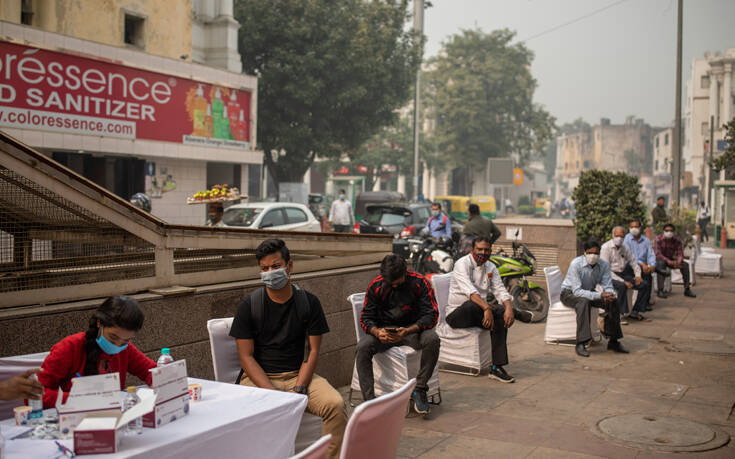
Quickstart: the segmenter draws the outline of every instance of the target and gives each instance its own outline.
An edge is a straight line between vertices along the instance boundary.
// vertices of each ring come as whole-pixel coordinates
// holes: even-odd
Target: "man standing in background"
[[[331,206],[328,220],[329,220],[334,232],[349,232],[354,222],[354,218],[351,201],[346,200],[346,193],[344,189],[340,189],[338,199],[333,202]]]
[[[659,223],[667,222],[669,219],[667,215],[666,211],[664,207],[665,203],[665,197],[661,196],[657,198],[657,204],[652,211],[652,225],[655,232],[656,225]]]

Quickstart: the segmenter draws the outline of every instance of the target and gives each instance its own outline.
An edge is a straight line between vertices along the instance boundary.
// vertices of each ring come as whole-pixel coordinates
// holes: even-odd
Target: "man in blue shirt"
[[[451,219],[441,211],[441,205],[438,203],[432,203],[432,214],[427,221],[426,226],[429,230],[432,237],[438,238],[444,236],[451,238],[452,234],[451,223]]]
[[[590,355],[584,346],[592,339],[590,324],[590,307],[600,308],[606,311],[604,318],[604,334],[609,338],[608,349],[621,353],[629,353],[618,340],[623,337],[620,321],[620,313],[616,296],[612,283],[610,267],[606,261],[600,259],[600,243],[594,239],[590,239],[584,243],[584,255],[576,257],[570,264],[567,274],[562,284],[560,299],[565,306],[575,309],[577,317],[576,344],[575,352],[579,355],[586,358]],[[602,288],[602,292],[596,291],[599,284]]]
[[[625,235],[624,243],[633,254],[641,267],[642,278],[647,284],[647,292],[641,292],[649,299],[652,292],[652,274],[655,270],[656,264],[656,257],[650,240],[645,236],[641,234],[641,222],[637,220],[631,220],[629,227],[629,233]],[[652,310],[650,304],[646,304],[644,308],[648,311]]]

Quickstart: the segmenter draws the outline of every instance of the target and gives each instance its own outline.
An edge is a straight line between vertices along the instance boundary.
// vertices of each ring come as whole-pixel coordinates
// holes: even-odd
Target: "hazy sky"
[[[608,9],[525,42],[535,54],[532,71],[538,83],[535,99],[556,117],[559,124],[581,117],[594,125],[602,117],[611,118],[613,123],[622,123],[627,115],[635,115],[656,126],[669,125],[674,118],[675,92],[676,24],[677,0],[431,0],[434,6],[426,11],[425,30],[428,40],[426,56],[435,56],[446,38],[462,29],[478,27],[486,31],[505,27],[517,31],[517,40],[523,40],[610,5]],[[683,37],[683,90],[685,94],[692,58],[701,58],[706,50],[724,52],[727,47],[735,47],[735,0],[684,0]]]

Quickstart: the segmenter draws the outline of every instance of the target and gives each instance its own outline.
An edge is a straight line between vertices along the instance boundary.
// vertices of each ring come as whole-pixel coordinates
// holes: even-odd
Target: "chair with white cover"
[[[416,376],[420,367],[421,351],[408,346],[394,346],[384,352],[376,354],[373,358],[374,388],[376,396],[378,396],[392,392],[400,388],[411,378]],[[350,294],[347,299],[352,306],[356,336],[358,343],[365,334],[360,324],[360,318],[365,299],[365,293]],[[438,372],[436,367],[428,382],[427,396],[430,403],[437,405],[441,403],[441,396]],[[349,394],[349,403],[354,407],[353,395],[355,391],[361,393],[356,363],[353,368],[353,374]]]
[[[214,373],[216,381],[235,384],[241,368],[236,342],[229,334],[233,319],[233,317],[212,319],[207,322],[207,327],[209,334]],[[304,412],[295,441],[295,451],[300,452],[318,440],[322,433],[322,421],[320,417]]]
[[[339,459],[359,459],[394,458],[396,454],[405,418],[406,408],[411,394],[417,381],[412,378],[397,390],[361,404],[355,409],[346,427]]]
[[[722,259],[722,254],[716,253],[708,248],[702,248],[701,252],[697,257],[695,263],[696,273],[703,275],[712,275],[717,277],[721,277],[723,272]]]
[[[49,352],[22,355],[0,358],[0,381],[4,381],[13,377],[30,369],[36,368],[40,368],[42,364]],[[0,419],[6,419],[14,416],[13,409],[19,405],[19,400],[11,400],[7,401],[0,401]]]
[[[316,442],[304,450],[294,456],[291,457],[291,459],[326,459],[332,437],[331,433],[323,436]]]
[[[437,333],[441,340],[439,363],[451,365],[450,367],[443,366],[442,371],[478,376],[484,368],[489,368],[491,363],[491,338],[489,330],[478,327],[459,329],[453,328],[446,323],[446,309],[448,304],[450,284],[453,273],[435,275],[431,278],[439,310],[439,322],[437,326]],[[471,371],[458,371],[451,368],[460,367],[469,369]]]
[[[547,344],[570,344],[576,342],[576,311],[573,309],[564,305],[560,299],[561,287],[563,280],[563,274],[558,266],[553,266],[544,268],[550,305],[546,321],[545,337],[544,339]],[[599,308],[591,308],[590,319],[590,325],[592,332],[593,340],[599,341],[601,338],[597,321],[599,314]]]

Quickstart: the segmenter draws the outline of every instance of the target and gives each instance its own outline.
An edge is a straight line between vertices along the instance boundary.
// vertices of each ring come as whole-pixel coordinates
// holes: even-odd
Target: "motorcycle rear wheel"
[[[532,323],[544,321],[547,315],[549,306],[548,298],[544,289],[540,288],[524,289],[522,285],[518,284],[511,289],[510,293],[513,298],[512,302],[514,307],[521,310],[530,311],[533,315]]]

